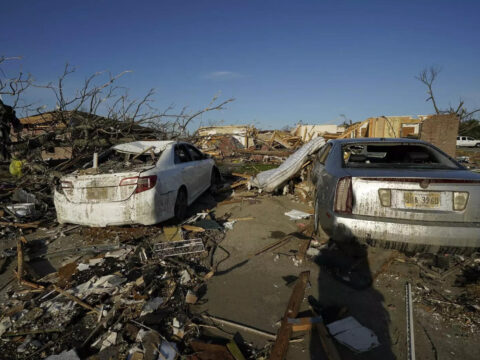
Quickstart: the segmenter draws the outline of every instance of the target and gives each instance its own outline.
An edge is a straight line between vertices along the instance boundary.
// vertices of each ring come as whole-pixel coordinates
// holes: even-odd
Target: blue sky
[[[480,107],[480,1],[285,1],[183,0],[163,1],[19,1],[2,3],[2,19],[0,35],[0,55],[22,56],[22,70],[31,72],[39,82],[51,81],[62,71],[65,61],[75,65],[77,72],[68,86],[73,87],[89,74],[103,69],[116,73],[126,69],[134,71],[122,78],[121,85],[128,87],[132,96],[140,96],[152,88],[156,89],[156,106],[163,108],[173,103],[180,109],[184,104],[195,110],[204,106],[220,91],[222,99],[233,97],[237,100],[228,105],[228,109],[203,116],[202,122],[224,120],[225,124],[253,123],[262,128],[279,128],[302,121],[306,123],[341,123],[340,113],[357,122],[371,116],[432,113],[432,105],[426,102],[425,88],[413,77],[423,68],[430,65],[442,66],[442,71],[435,86],[439,104],[445,108],[463,98],[468,108]],[[54,102],[48,92],[37,90],[28,95],[51,106]]]

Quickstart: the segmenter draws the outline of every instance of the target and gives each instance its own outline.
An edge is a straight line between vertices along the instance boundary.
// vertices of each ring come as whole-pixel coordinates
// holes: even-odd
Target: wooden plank
[[[238,177],[240,177],[245,179],[249,179],[253,176],[252,175],[241,173],[232,172],[232,175]]]
[[[314,326],[316,327],[317,333],[320,339],[320,342],[328,360],[341,360],[340,356],[334,342],[323,321],[317,322]],[[309,300],[312,310],[315,315],[319,316],[318,311],[317,313],[318,306],[316,306]]]
[[[235,360],[235,359],[228,350],[226,346],[205,343],[198,341],[193,340],[190,345],[195,352],[196,358],[203,360]]]
[[[273,250],[274,248],[278,247],[291,240],[292,238],[292,236],[291,235],[287,235],[287,236],[268,245],[257,251],[253,254],[250,256],[257,256],[269,250]]]
[[[232,355],[235,359],[236,360],[246,360],[244,356],[238,346],[234,339],[232,339],[226,346]]]
[[[282,150],[254,150],[242,149],[238,149],[234,151],[241,154],[262,155],[273,156],[286,157],[290,156],[293,152],[294,151]]]
[[[205,229],[201,227],[185,224],[181,226],[183,227],[182,228],[187,231],[196,232],[205,232]]]
[[[328,360],[341,360],[341,358],[335,345],[324,323],[322,322],[320,323],[315,324],[321,343],[326,355]]]
[[[302,241],[300,245],[298,254],[297,258],[302,261],[305,259],[307,250],[310,246],[311,240],[311,236],[310,238],[300,240]]]
[[[272,349],[269,359],[272,360],[283,360],[285,357],[288,349],[289,341],[292,331],[292,326],[288,322],[288,318],[295,318],[298,314],[301,302],[303,301],[304,293],[309,278],[310,272],[306,271],[300,274],[293,290],[279,330],[277,334],[277,339]]]
[[[5,222],[1,221],[0,224],[0,226],[11,226],[19,228],[38,228],[38,227],[40,223],[39,221],[35,222],[27,223],[21,223],[9,222]]]

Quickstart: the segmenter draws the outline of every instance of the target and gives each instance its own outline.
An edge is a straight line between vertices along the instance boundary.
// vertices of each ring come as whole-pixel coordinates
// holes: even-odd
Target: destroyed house
[[[453,157],[455,156],[456,146],[456,138],[458,133],[459,123],[459,118],[454,114],[444,114],[440,115],[420,115],[416,117],[408,116],[382,116],[369,118],[362,122],[352,125],[341,135],[337,138],[361,138],[365,137],[380,138],[410,138],[423,140],[431,143]]]
[[[72,158],[73,148],[76,146],[83,147],[94,144],[97,147],[104,148],[109,147],[116,143],[134,140],[134,138],[123,139],[120,137],[122,129],[128,128],[130,133],[134,132],[136,136],[145,139],[150,139],[152,131],[148,128],[137,124],[132,124],[94,114],[78,111],[51,111],[19,119],[23,128],[21,132],[17,133],[11,132],[11,138],[14,143],[20,144],[26,139],[32,139],[36,138],[42,145],[42,149],[41,156],[43,160],[62,160]]]

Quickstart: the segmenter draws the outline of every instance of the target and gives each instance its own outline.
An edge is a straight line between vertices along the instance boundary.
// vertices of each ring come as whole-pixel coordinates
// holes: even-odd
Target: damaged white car
[[[114,146],[93,161],[93,167],[76,171],[69,175],[61,178],[55,190],[54,199],[58,222],[103,227],[111,225],[138,224],[150,225],[174,218],[181,219],[185,217],[188,206],[220,179],[220,174],[213,160],[190,144],[176,141],[138,141]]]

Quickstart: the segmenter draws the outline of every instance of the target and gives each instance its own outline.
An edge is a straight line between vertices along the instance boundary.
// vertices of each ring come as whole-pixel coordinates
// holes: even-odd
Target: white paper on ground
[[[290,217],[290,218],[294,220],[298,220],[305,219],[311,216],[311,214],[302,211],[296,210],[292,210],[290,211],[285,213],[285,215]]]
[[[352,316],[336,321],[327,325],[327,327],[330,333],[337,341],[353,350],[353,351],[361,353],[362,352],[368,351],[380,345],[378,338],[373,331],[363,326],[354,318]]]

